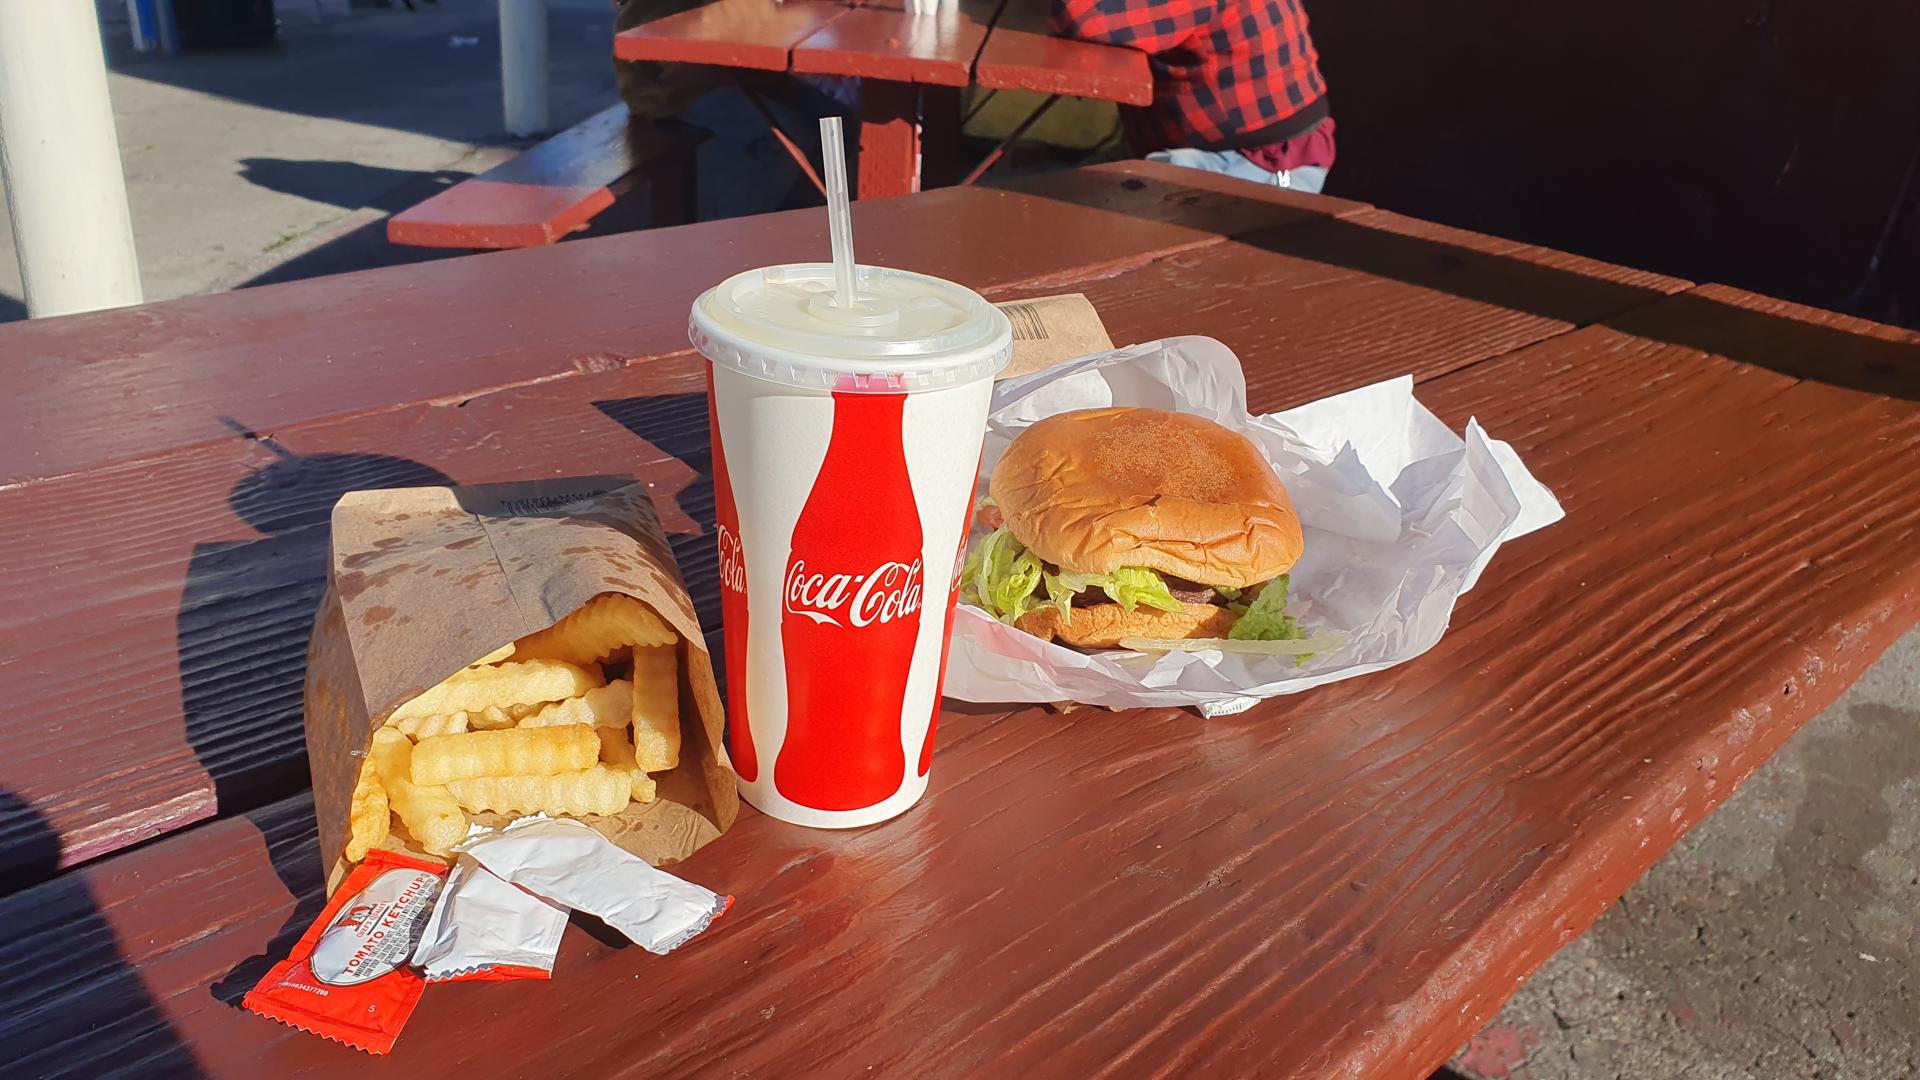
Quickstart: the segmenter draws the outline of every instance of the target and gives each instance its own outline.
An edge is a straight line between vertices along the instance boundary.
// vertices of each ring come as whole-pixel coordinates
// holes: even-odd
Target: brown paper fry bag
[[[627,477],[586,478],[453,488],[429,487],[355,492],[343,497],[333,510],[330,574],[310,645],[305,700],[305,727],[328,893],[345,877],[350,798],[373,732],[395,708],[503,644],[550,626],[602,592],[623,592],[648,604],[679,633],[682,754],[676,770],[654,774],[659,798],[612,816],[582,818],[623,848],[659,866],[681,860],[730,827],[738,813],[737,783],[722,746],[723,712],[704,638],[649,495]]]

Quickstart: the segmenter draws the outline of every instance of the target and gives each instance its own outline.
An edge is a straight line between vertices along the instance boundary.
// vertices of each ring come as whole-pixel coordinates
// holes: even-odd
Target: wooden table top
[[[615,56],[625,60],[679,61],[764,70],[855,76],[898,82],[1024,90],[1145,105],[1152,101],[1152,84],[1145,54],[1135,50],[1052,37],[1046,29],[1045,0],[961,0],[952,8],[924,16],[907,13],[904,0],[871,0],[857,5],[830,0],[719,0],[615,35]]]
[[[822,1074],[1126,1076],[1213,1066],[1239,1074],[1425,1077],[1543,963],[1920,616],[1920,335],[1412,220],[1364,206],[1137,163],[1030,179],[1014,190],[955,189],[854,205],[863,256],[959,280],[997,299],[1084,290],[1120,342],[1204,332],[1240,354],[1257,412],[1410,371],[1423,400],[1456,428],[1475,415],[1563,499],[1567,520],[1503,548],[1433,653],[1398,668],[1211,720],[1173,709],[1066,715],[959,705],[945,711],[929,797],[899,820],[846,834],[796,830],[753,813],[676,871],[740,899],[713,931],[665,959],[569,927],[552,983],[432,987],[385,1068],[597,1075],[779,1074],[801,1060]],[[364,1071],[359,1053],[238,1010],[238,999],[307,925],[322,901],[299,712],[305,642],[324,571],[328,507],[348,488],[625,472],[651,484],[709,631],[718,627],[702,360],[686,347],[684,315],[695,293],[738,269],[825,252],[823,215],[805,211],[350,274],[110,312],[0,326],[17,393],[0,404],[0,658],[0,913],[1,1039],[24,1075],[137,1067],[237,1076]]]

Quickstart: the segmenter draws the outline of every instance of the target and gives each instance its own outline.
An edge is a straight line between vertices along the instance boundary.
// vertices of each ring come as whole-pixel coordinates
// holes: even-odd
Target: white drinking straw
[[[849,198],[841,120],[838,116],[828,116],[819,121],[823,152],[823,178],[826,188],[831,244],[836,280],[835,305],[842,308],[852,308],[857,301],[856,266],[851,231]]]

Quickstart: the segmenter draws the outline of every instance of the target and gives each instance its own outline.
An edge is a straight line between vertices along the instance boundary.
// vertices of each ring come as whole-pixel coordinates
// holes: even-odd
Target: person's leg
[[[1152,152],[1146,156],[1146,160],[1168,163],[1176,166],[1223,174],[1233,175],[1234,161],[1245,163],[1244,157],[1236,152],[1226,152],[1202,150],[1193,148],[1180,147]]]
[[[1328,174],[1327,168],[1315,166],[1300,166],[1286,172],[1274,173],[1261,168],[1237,151],[1212,151],[1189,148],[1174,148],[1148,154],[1146,159],[1230,176],[1267,186],[1315,194],[1322,190]]]
[[[1322,193],[1329,172],[1328,168],[1317,166],[1299,166],[1283,174],[1288,180],[1278,186],[1305,193],[1314,194]]]

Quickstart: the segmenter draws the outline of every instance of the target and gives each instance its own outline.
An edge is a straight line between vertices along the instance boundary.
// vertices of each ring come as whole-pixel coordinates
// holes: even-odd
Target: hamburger
[[[1286,573],[1302,555],[1303,535],[1292,501],[1266,458],[1248,438],[1202,417],[1145,408],[1113,407],[1064,413],[1036,422],[1014,440],[991,475],[987,508],[1002,524],[972,545],[961,582],[966,599],[1022,631],[1081,648],[1112,648],[1131,638],[1162,642],[1184,639],[1292,640],[1307,637],[1298,621],[1286,615]]]

